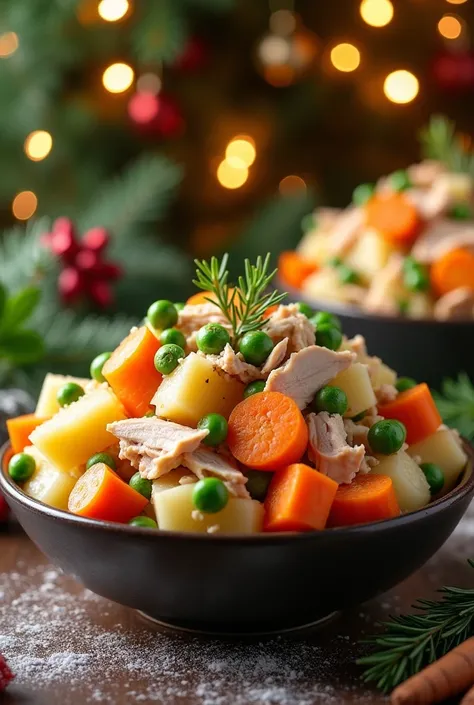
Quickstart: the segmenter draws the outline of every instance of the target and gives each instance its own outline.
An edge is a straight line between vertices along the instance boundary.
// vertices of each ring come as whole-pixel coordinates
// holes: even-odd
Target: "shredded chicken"
[[[398,391],[394,385],[390,384],[382,384],[379,388],[375,390],[375,395],[377,399],[377,403],[382,405],[390,402],[396,399],[398,395]]]
[[[280,342],[276,344],[263,366],[261,371],[263,376],[266,378],[274,369],[278,368],[285,359],[287,354],[289,338],[283,338]]]
[[[280,305],[278,308],[269,318],[263,329],[272,339],[275,344],[288,337],[288,352],[296,352],[308,346],[314,345],[315,341],[315,329],[307,317],[300,312],[295,304],[290,304],[286,306]]]
[[[220,355],[208,355],[207,357],[212,360],[215,365],[231,376],[238,377],[245,385],[255,380],[266,379],[272,370],[279,366],[285,357],[288,345],[288,339],[285,338],[276,345],[262,368],[259,368],[246,362],[241,353],[236,353],[228,343]]]
[[[202,303],[204,304],[186,305],[178,314],[178,321],[176,327],[185,335],[188,350],[193,351],[197,351],[196,339],[196,335],[199,329],[208,323],[219,323],[230,332],[232,327],[229,322],[217,306],[211,303]]]
[[[458,221],[443,219],[439,219],[434,221],[426,227],[415,243],[412,249],[412,255],[416,260],[429,265],[451,250],[459,247],[474,248],[474,224],[472,220],[462,221]]]
[[[342,348],[349,351],[353,352],[356,356],[358,361],[365,362],[368,354],[366,345],[366,341],[362,335],[359,334],[354,337],[350,339],[345,338],[343,339]]]
[[[287,362],[282,366],[271,372],[266,383],[265,390],[280,392],[293,399],[301,410],[305,409],[319,389],[329,382],[340,372],[348,368],[354,359],[354,354],[348,351],[336,352],[320,346],[312,345],[292,354]]]
[[[372,281],[369,289],[367,293],[365,304],[368,311],[375,311],[387,314],[394,314],[398,313],[398,304],[395,297],[391,295],[393,290],[402,287],[403,261],[403,256],[394,253],[385,267],[377,272]]]
[[[433,160],[425,160],[421,162],[411,165],[407,170],[410,181],[415,188],[427,188],[431,187],[437,178],[442,174],[446,172],[446,168],[443,163]]]
[[[231,494],[238,497],[249,498],[249,494],[245,486],[247,479],[240,470],[230,463],[227,459],[211,450],[201,447],[193,452],[184,454],[182,462],[184,466],[190,470],[200,479],[210,476],[215,476],[222,480]]]
[[[331,254],[338,255],[344,254],[355,242],[364,224],[365,215],[362,208],[352,206],[346,209],[339,215],[331,229],[331,237],[330,246]]]
[[[370,428],[376,423],[384,418],[378,414],[378,410],[375,405],[367,410],[366,414],[360,423]]]
[[[366,453],[372,452],[368,443],[368,438],[369,427],[356,423],[350,419],[344,419],[343,421],[345,430],[347,435],[347,442],[350,446],[355,447],[362,445],[364,446],[366,454],[360,468],[360,472],[364,474],[368,472],[379,463],[378,459]]]
[[[472,319],[474,315],[474,291],[467,287],[459,287],[440,297],[434,306],[434,317],[439,320],[459,320]]]
[[[306,418],[309,434],[309,445],[308,454],[310,459],[319,471],[341,484],[351,482],[360,470],[365,456],[365,449],[363,445],[352,447],[347,443],[346,434],[342,417],[338,415],[331,416],[325,411],[318,414],[310,413]]]

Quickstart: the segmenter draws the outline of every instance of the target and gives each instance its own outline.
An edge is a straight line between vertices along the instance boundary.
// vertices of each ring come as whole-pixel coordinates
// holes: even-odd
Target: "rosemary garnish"
[[[455,123],[443,116],[439,115],[431,116],[429,124],[420,131],[420,139],[424,156],[444,163],[450,171],[469,174],[474,177],[474,153],[466,143],[466,141],[462,134],[456,133]]]
[[[208,297],[207,300],[217,306],[229,322],[232,329],[232,341],[234,346],[238,344],[243,335],[248,332],[260,329],[265,324],[264,313],[268,308],[280,303],[287,295],[274,290],[270,292],[266,291],[277,270],[268,273],[270,253],[263,259],[259,256],[254,265],[245,259],[245,277],[239,276],[237,286],[233,288],[228,282],[229,273],[227,267],[228,253],[222,257],[221,263],[215,256],[211,258],[210,262],[203,260],[195,260],[196,268],[196,278],[193,282],[199,289],[212,292],[214,299]]]
[[[367,641],[378,648],[375,652],[358,660],[359,665],[369,666],[364,675],[365,682],[373,682],[384,692],[389,692],[399,684],[442,656],[474,634],[474,589],[464,589],[453,587],[444,587],[440,591],[444,596],[438,601],[420,599],[412,606],[421,612],[417,614],[391,617],[391,621],[383,624],[386,629],[384,634],[372,637]],[[469,560],[469,564],[474,568],[474,561]]]
[[[457,379],[444,379],[441,386],[441,393],[433,390],[433,396],[445,424],[458,430],[460,434],[470,440],[474,440],[474,387],[466,372],[461,372]]]

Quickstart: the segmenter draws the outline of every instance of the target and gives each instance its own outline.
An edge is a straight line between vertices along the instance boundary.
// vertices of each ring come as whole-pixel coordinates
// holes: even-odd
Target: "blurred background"
[[[0,386],[13,383],[32,388],[47,368],[82,373],[95,353],[112,348],[155,298],[185,299],[192,291],[192,257],[230,250],[237,271],[244,257],[271,251],[273,255],[295,245],[301,235],[301,220],[317,202],[344,207],[356,185],[414,162],[419,156],[418,132],[434,112],[450,116],[464,134],[472,134],[474,109],[474,0],[225,0],[2,0],[0,7],[0,226],[0,281],[5,288],[7,322],[0,325]]]

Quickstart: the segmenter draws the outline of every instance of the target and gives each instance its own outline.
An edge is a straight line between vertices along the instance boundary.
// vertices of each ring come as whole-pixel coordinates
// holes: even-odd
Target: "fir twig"
[[[17,225],[5,233],[0,239],[0,281],[11,291],[15,291],[22,287],[35,281],[49,269],[53,267],[53,261],[49,252],[42,245],[40,239],[43,234],[49,231],[50,222],[48,218],[42,218],[35,221],[29,221],[25,228]]]
[[[461,173],[467,173],[474,177],[474,152],[467,147],[461,134],[456,134],[455,124],[447,118],[439,115],[435,115],[431,119],[429,123],[420,133],[420,139],[424,156],[428,158],[443,162],[451,171]]]
[[[368,667],[364,675],[364,682],[373,682],[384,692],[389,692],[399,684],[445,654],[468,638],[474,635],[474,589],[464,589],[453,587],[444,587],[439,591],[443,597],[438,601],[424,600],[420,599],[413,606],[420,613],[392,617],[390,622],[383,623],[385,634],[371,637],[367,642],[375,646],[376,650],[371,654],[358,660],[358,664]],[[470,566],[474,568],[474,562],[469,560]]]
[[[474,440],[474,386],[466,373],[462,372],[458,376],[457,380],[449,379],[444,380],[441,387],[441,394],[433,389],[433,395],[444,423],[453,428],[455,428],[464,436],[470,440]]]

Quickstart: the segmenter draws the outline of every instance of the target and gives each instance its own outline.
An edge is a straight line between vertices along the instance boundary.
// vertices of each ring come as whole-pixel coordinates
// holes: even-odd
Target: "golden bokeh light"
[[[451,4],[456,5],[464,4],[468,0],[447,0],[447,2]]]
[[[224,188],[231,189],[238,189],[244,185],[248,178],[248,169],[242,161],[235,158],[231,160],[226,159],[221,162],[217,170],[217,178],[219,182]]]
[[[114,22],[119,20],[125,16],[129,8],[129,4],[128,0],[100,0],[98,7],[98,12],[101,18],[109,22]]]
[[[19,220],[27,220],[34,214],[37,208],[38,202],[36,195],[31,191],[22,191],[17,194],[13,200],[12,205],[12,211],[14,216]]]
[[[279,190],[282,195],[286,196],[294,194],[294,193],[306,191],[306,184],[303,178],[299,176],[295,175],[288,175],[281,180],[279,184]]]
[[[241,161],[245,167],[249,167],[254,163],[256,156],[256,151],[255,144],[252,138],[246,135],[242,135],[231,140],[227,146],[225,155],[227,160],[231,162],[236,159]]]
[[[413,101],[419,92],[419,82],[415,75],[406,70],[396,70],[388,75],[384,82],[384,94],[390,101],[399,104],[405,104]]]
[[[8,32],[0,34],[0,58],[7,58],[13,54],[18,49],[19,43],[17,34],[14,32]]]
[[[341,43],[335,46],[334,46],[330,53],[331,62],[336,69],[343,72],[351,72],[357,69],[360,64],[361,57],[358,48],[349,43]]]
[[[33,161],[40,161],[47,157],[52,148],[53,142],[52,138],[49,132],[41,130],[38,130],[30,133],[27,137],[24,143],[24,150],[29,159]]]
[[[461,34],[462,30],[462,24],[459,18],[454,15],[446,14],[439,20],[438,25],[438,31],[444,38],[449,39],[454,39],[458,38]]]
[[[394,12],[394,8],[390,0],[362,0],[360,7],[360,13],[363,20],[369,25],[375,27],[383,27],[390,23],[393,18]]]
[[[132,85],[134,78],[134,72],[131,66],[127,64],[118,62],[111,65],[104,71],[102,79],[103,84],[107,91],[114,93],[121,93],[127,90]]]

